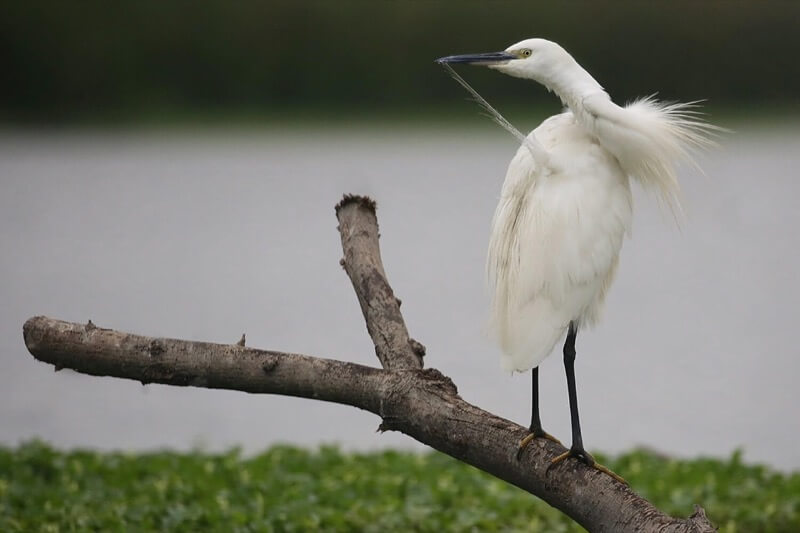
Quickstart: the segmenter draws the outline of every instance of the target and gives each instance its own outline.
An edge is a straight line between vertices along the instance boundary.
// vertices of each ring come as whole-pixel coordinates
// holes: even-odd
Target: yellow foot
[[[589,453],[582,449],[570,449],[551,460],[550,467],[554,466],[568,458],[572,457],[591,467],[596,469],[608,475],[619,482],[628,485],[627,481],[623,478],[606,467],[596,462],[592,456]]]
[[[517,459],[519,460],[523,451],[533,439],[538,438],[543,438],[549,440],[558,444],[563,445],[558,439],[551,435],[541,430],[539,430],[530,433],[520,441],[519,446],[517,453]]]

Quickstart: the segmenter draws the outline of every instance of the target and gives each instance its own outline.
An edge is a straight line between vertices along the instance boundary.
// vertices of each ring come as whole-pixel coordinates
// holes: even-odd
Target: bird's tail
[[[680,189],[676,173],[676,165],[681,162],[695,165],[692,155],[699,149],[709,148],[715,144],[714,137],[725,130],[702,120],[702,114],[697,110],[699,102],[681,103],[661,103],[651,96],[633,102],[624,107],[617,106],[608,100],[597,100],[586,102],[586,109],[592,116],[594,129],[600,143],[615,155],[626,173],[645,187],[656,191],[664,202],[676,214],[680,212]]]

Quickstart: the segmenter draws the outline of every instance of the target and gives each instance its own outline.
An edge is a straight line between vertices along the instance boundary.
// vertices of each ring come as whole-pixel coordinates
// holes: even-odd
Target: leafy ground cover
[[[528,494],[438,453],[413,454],[389,451],[363,454],[345,453],[331,446],[312,451],[280,445],[254,457],[244,457],[236,450],[223,454],[162,452],[141,454],[80,451],[60,452],[38,441],[15,448],[0,448],[0,532],[141,531],[229,531],[233,532],[346,531],[384,532],[389,531],[520,531],[563,532],[584,531],[561,513]],[[626,477],[635,489],[668,513],[685,516],[692,512],[692,503],[701,502],[722,532],[800,532],[800,473],[781,474],[763,466],[743,465],[739,453],[726,460],[706,459],[676,460],[639,449],[615,458],[602,458],[609,466]]]

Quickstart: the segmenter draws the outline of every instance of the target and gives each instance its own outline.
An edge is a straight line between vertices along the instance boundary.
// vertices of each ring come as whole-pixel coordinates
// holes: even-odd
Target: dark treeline
[[[325,110],[334,112],[428,110],[464,95],[432,60],[446,54],[497,50],[525,37],[540,36],[559,41],[620,101],[658,91],[664,99],[706,99],[732,106],[747,106],[797,104],[800,93],[800,4],[795,2],[640,2],[636,3],[499,1],[465,2],[354,2],[122,1],[71,2],[52,0],[0,4],[0,64],[3,72],[0,87],[0,116],[7,121],[129,120],[139,115],[252,112],[257,115]],[[511,105],[542,96],[545,92],[526,83],[474,69],[467,75],[487,95]]]

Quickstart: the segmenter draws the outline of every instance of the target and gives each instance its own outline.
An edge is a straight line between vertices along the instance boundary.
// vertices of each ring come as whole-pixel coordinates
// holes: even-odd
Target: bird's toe
[[[592,468],[593,468],[608,475],[617,481],[626,485],[628,485],[626,480],[603,465],[595,461],[594,457],[585,450],[581,448],[572,448],[567,451],[557,456],[551,460],[550,465],[548,469],[556,465],[569,458],[573,458]]]
[[[521,458],[523,452],[528,445],[535,439],[540,438],[548,440],[557,444],[562,445],[561,441],[555,437],[544,431],[540,429],[534,430],[523,438],[520,442],[517,452],[517,461]]]

